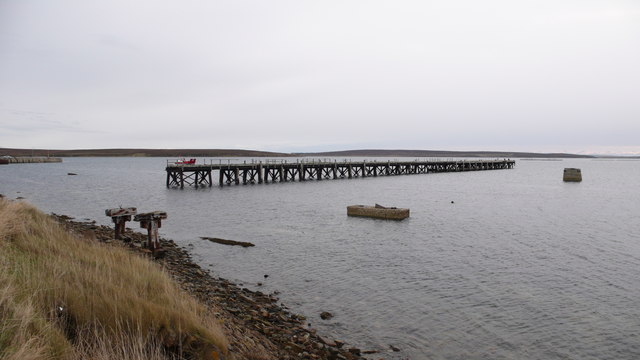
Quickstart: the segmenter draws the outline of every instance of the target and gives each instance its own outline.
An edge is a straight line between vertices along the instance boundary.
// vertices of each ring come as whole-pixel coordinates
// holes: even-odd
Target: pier
[[[0,158],[0,164],[13,164],[34,163],[61,163],[63,158],[57,157],[22,157],[4,156]]]
[[[185,185],[198,187],[203,186],[211,187],[215,178],[219,186],[229,185],[250,184],[335,179],[346,179],[370,177],[407,175],[435,173],[511,169],[515,166],[515,161],[508,159],[497,159],[493,160],[452,160],[378,161],[345,161],[309,160],[292,162],[282,161],[277,162],[271,161],[236,164],[212,164],[186,164],[179,161],[167,161],[166,172],[166,186],[184,188]]]

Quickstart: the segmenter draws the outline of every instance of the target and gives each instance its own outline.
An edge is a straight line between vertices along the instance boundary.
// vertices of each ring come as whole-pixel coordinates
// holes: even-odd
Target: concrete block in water
[[[393,207],[391,208],[383,207],[378,205],[374,206],[356,205],[352,205],[347,207],[347,216],[356,216],[378,218],[382,219],[401,220],[409,217],[409,209],[403,208],[397,208]]]
[[[582,180],[581,170],[577,168],[565,168],[564,171],[563,177],[563,181],[568,182],[581,182]]]

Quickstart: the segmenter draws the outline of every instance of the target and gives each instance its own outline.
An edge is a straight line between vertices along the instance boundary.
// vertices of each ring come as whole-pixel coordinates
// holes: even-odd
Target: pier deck
[[[256,162],[237,164],[177,164],[168,160],[166,170],[166,186],[184,188],[185,185],[198,187],[200,186],[213,186],[213,179],[217,177],[219,186],[230,185],[299,181],[331,179],[349,179],[354,178],[450,172],[479,171],[484,170],[512,169],[515,165],[515,161],[508,159],[498,159],[494,160],[454,160],[378,161],[361,161],[357,162],[347,161],[332,161],[262,162]],[[217,176],[212,175],[217,171]]]

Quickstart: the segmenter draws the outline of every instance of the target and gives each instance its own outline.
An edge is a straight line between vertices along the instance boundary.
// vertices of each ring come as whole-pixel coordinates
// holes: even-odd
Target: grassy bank
[[[180,358],[215,359],[222,355],[226,356],[227,342],[217,322],[194,300],[179,289],[157,264],[117,246],[107,245],[73,236],[49,217],[27,204],[0,199],[0,358],[5,359],[163,359]]]

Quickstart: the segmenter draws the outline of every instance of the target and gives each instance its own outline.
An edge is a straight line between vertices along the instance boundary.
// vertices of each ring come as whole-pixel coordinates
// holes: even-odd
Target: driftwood
[[[256,246],[252,243],[248,242],[244,242],[231,240],[227,240],[218,238],[206,237],[200,237],[201,239],[206,240],[217,243],[227,245],[238,246],[247,247],[251,247]]]

